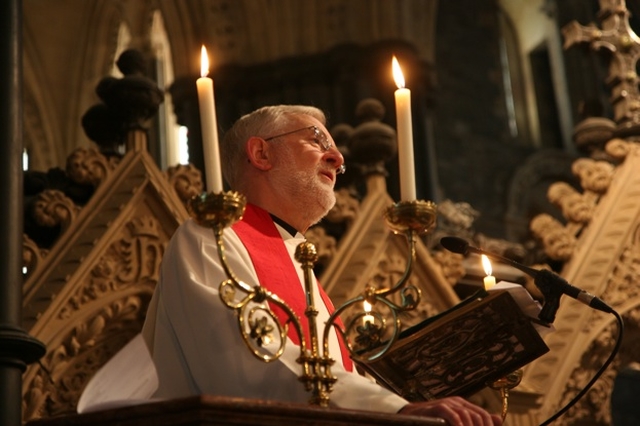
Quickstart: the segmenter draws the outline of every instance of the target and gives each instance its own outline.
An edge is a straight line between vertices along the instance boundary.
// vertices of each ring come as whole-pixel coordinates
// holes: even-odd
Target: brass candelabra
[[[367,361],[383,356],[397,339],[401,330],[401,323],[398,314],[415,308],[420,300],[420,290],[408,283],[416,257],[415,248],[418,236],[434,229],[436,220],[436,207],[434,203],[420,200],[395,203],[386,210],[384,216],[387,224],[394,233],[406,235],[409,247],[409,255],[405,271],[396,284],[388,288],[376,288],[368,285],[362,294],[344,303],[332,313],[324,327],[321,341],[316,319],[317,313],[313,296],[313,267],[318,258],[314,245],[306,241],[297,247],[295,256],[303,268],[306,294],[309,344],[304,340],[305,332],[296,313],[278,295],[266,290],[258,284],[250,285],[238,279],[226,260],[223,238],[224,229],[242,218],[246,202],[245,196],[236,192],[229,191],[218,193],[207,193],[194,197],[189,204],[190,215],[201,225],[213,229],[219,257],[227,278],[220,283],[219,294],[225,306],[235,311],[242,338],[255,357],[265,362],[270,362],[279,358],[284,351],[289,324],[293,326],[299,338],[301,352],[298,361],[303,369],[300,379],[311,394],[310,404],[326,407],[329,403],[329,395],[337,379],[330,371],[334,361],[330,354],[329,333],[332,328],[343,338],[352,358],[360,359],[365,351]],[[370,311],[362,310],[344,326],[338,326],[337,320],[342,312],[349,308],[366,302],[372,307]],[[288,321],[283,325],[271,309],[273,305],[280,307],[287,315]],[[274,341],[273,334],[277,335],[278,345],[276,351],[266,351],[263,347]],[[384,306],[389,314],[383,316],[375,306]],[[396,293],[400,294],[400,303],[393,302],[390,297]]]

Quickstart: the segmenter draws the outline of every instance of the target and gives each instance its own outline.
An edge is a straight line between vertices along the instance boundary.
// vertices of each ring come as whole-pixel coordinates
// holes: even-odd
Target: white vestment
[[[161,276],[150,305],[143,333],[155,365],[159,381],[158,389],[153,396],[157,398],[174,398],[200,394],[222,395],[305,403],[309,401],[311,395],[298,379],[302,371],[296,360],[300,354],[300,348],[287,339],[285,351],[278,361],[264,363],[253,356],[242,340],[234,312],[223,304],[219,296],[219,284],[227,278],[220,263],[213,231],[197,224],[191,218],[178,228],[167,248],[161,268]],[[331,331],[330,354],[336,361],[331,370],[338,380],[330,396],[331,405],[346,408],[385,412],[396,412],[409,402],[369,379],[344,369],[336,334]],[[248,252],[235,232],[228,227],[223,234],[227,260],[231,269],[240,280],[252,286],[258,284],[258,278]],[[305,240],[299,232],[294,238],[280,226],[276,226],[298,272],[299,284],[304,287],[303,273],[298,262],[293,259],[296,246]],[[329,313],[315,287],[315,297],[320,338]]]

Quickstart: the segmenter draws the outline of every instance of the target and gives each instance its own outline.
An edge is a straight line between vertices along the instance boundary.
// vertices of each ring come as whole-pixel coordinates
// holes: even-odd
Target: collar
[[[294,227],[278,217],[270,213],[269,214],[273,221],[279,225],[289,234],[293,237],[295,237],[298,233],[298,232]]]

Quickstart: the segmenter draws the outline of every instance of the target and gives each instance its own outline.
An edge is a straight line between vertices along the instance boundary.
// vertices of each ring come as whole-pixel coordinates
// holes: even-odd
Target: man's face
[[[301,116],[295,124],[291,125],[290,131],[301,129],[288,135],[280,137],[271,141],[275,154],[270,175],[274,185],[274,190],[287,200],[292,200],[300,207],[300,211],[312,224],[318,221],[335,205],[335,195],[333,190],[338,168],[344,163],[344,159],[335,146],[334,142],[325,127],[311,116]],[[318,140],[318,135],[321,139],[325,136],[332,146],[328,149],[323,148],[322,140]],[[311,126],[315,126],[320,133],[316,132]]]

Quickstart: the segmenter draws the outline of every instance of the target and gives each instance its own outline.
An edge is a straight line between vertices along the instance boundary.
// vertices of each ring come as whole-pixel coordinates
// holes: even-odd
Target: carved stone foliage
[[[124,345],[140,331],[150,296],[150,289],[142,296],[127,296],[108,305],[88,319],[78,318],[75,327],[60,341],[51,346],[39,365],[33,367],[36,371],[23,398],[23,419],[27,421],[35,418],[74,413],[78,400],[85,385],[95,372]]]
[[[44,249],[40,249],[36,243],[25,234],[23,237],[23,267],[26,268],[25,279],[36,269],[37,269],[48,252],[48,250]]]
[[[587,394],[559,420],[560,424],[578,424],[611,425],[610,397],[616,375],[621,368],[633,362],[640,362],[640,307],[637,307],[640,299],[640,289],[637,284],[640,280],[640,223],[635,228],[628,245],[623,249],[612,270],[607,281],[606,289],[601,297],[618,310],[622,309],[631,301],[636,307],[627,311],[623,318],[625,323],[624,338],[619,354]],[[603,331],[597,332],[597,327],[612,317],[597,313],[583,329],[584,333],[595,334],[595,338],[584,353],[565,388],[561,403],[558,408],[563,406],[585,386],[609,356],[618,337],[618,325],[612,321]]]
[[[620,368],[634,362],[640,361],[640,308],[635,308],[623,316],[625,324],[625,333],[620,351],[609,367],[580,401],[558,420],[558,425],[570,425],[583,424],[607,426],[611,424],[611,414],[610,397],[615,378]],[[560,406],[563,406],[583,388],[598,370],[610,354],[618,337],[618,326],[613,322],[598,334],[580,360],[578,367],[574,370],[567,384]]]
[[[352,223],[356,218],[360,209],[360,203],[359,201],[351,190],[347,188],[340,188],[335,191],[336,201],[335,206],[327,213],[326,220],[333,223]]]
[[[157,220],[152,217],[146,217],[136,218],[127,224],[125,235],[111,245],[91,271],[90,277],[87,283],[83,286],[71,297],[66,305],[60,312],[59,318],[67,318],[84,305],[103,296],[113,292],[118,292],[136,284],[150,282],[155,284],[158,280],[159,268],[166,242],[161,240]]]
[[[93,266],[86,280],[58,311],[54,321],[70,325],[70,331],[59,337],[54,337],[41,366],[37,367],[24,398],[25,419],[43,416],[51,416],[74,411],[82,390],[94,373],[141,329],[149,300],[159,276],[159,267],[166,244],[166,238],[161,234],[157,219],[149,215],[131,219],[123,229],[121,237],[115,240]]]
[[[576,247],[577,238],[582,230],[590,223],[596,206],[611,184],[615,169],[614,165],[607,161],[588,158],[578,158],[572,165],[572,173],[579,178],[582,192],[580,192],[565,182],[557,182],[549,186],[547,197],[551,203],[559,208],[564,219],[564,223],[546,213],[539,214],[530,221],[530,229],[535,238],[540,242],[546,255],[551,259],[557,261],[568,261],[572,256]],[[621,155],[620,143],[615,142],[611,150]]]
[[[186,165],[180,165],[169,167],[165,173],[168,181],[182,202],[186,205],[191,198],[202,193],[203,189],[202,174],[194,165],[190,164]]]
[[[103,155],[97,150],[93,148],[77,148],[67,159],[66,170],[69,177],[75,182],[81,184],[89,184],[95,188],[108,177],[112,170],[119,164],[119,157],[112,157],[108,158]]]
[[[318,259],[316,265],[324,266],[328,264],[334,256],[337,250],[337,243],[335,238],[330,235],[328,235],[324,228],[320,226],[314,226],[305,233],[305,236],[309,242],[313,243],[317,251]]]
[[[46,190],[39,194],[35,203],[33,211],[33,215],[38,225],[48,227],[60,226],[62,232],[69,228],[71,224],[75,219],[80,208],[74,204],[72,200],[65,196],[61,191],[55,190]]]
[[[108,159],[93,148],[77,148],[67,159],[66,169],[54,168],[46,172],[30,171],[24,173],[24,233],[41,248],[51,248],[55,243],[61,234],[71,227],[79,212],[81,207],[87,204],[98,186],[111,175],[120,160],[114,157]]]

